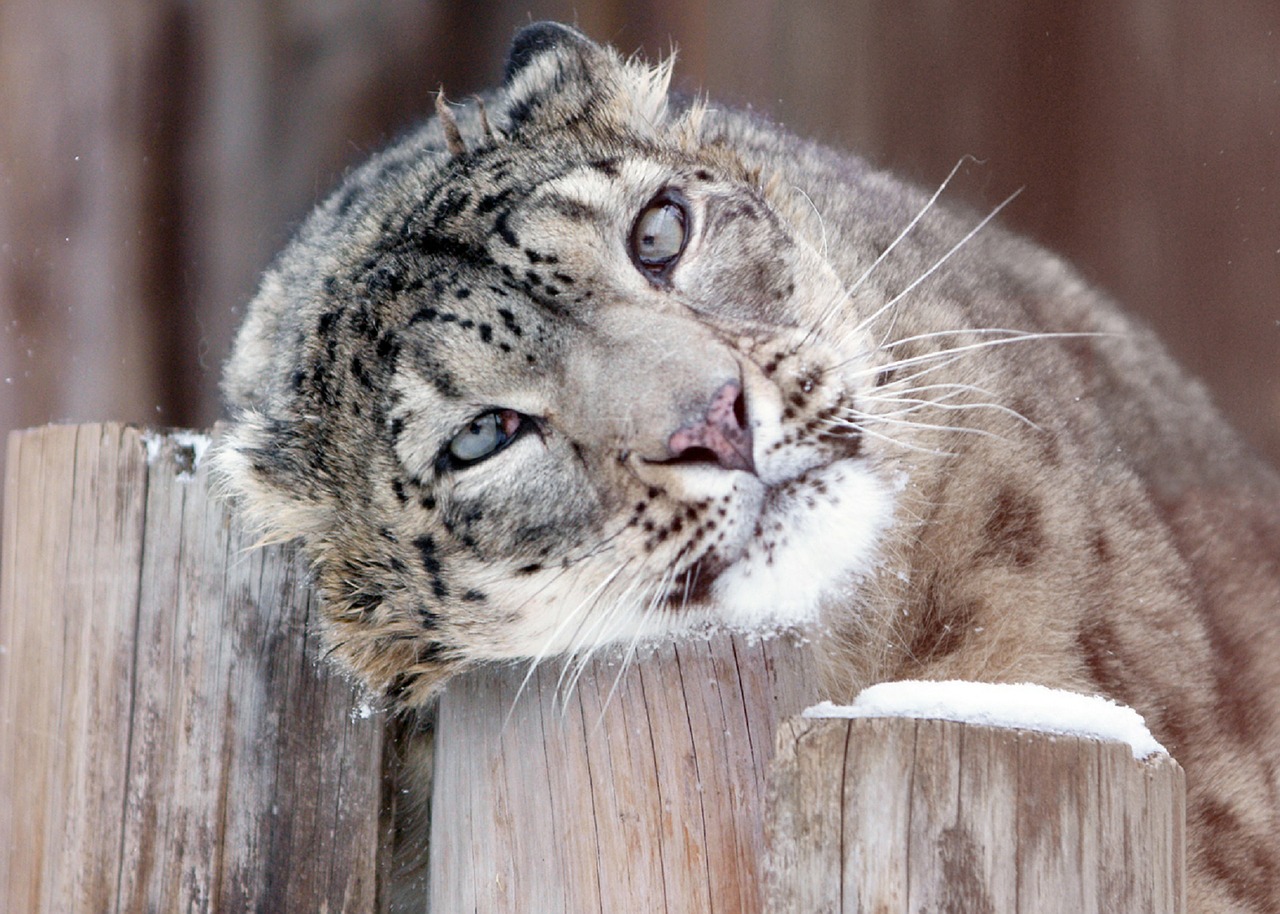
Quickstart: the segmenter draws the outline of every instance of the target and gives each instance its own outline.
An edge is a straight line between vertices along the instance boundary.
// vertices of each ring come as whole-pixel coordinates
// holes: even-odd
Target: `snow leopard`
[[[671,62],[627,58],[564,25],[534,24],[516,34],[499,88],[459,105],[440,97],[434,117],[352,172],[307,220],[261,281],[225,370],[230,417],[217,461],[242,511],[282,539],[298,538],[315,571],[333,657],[394,708],[423,707],[457,671],[494,660],[545,657],[714,624],[744,628],[808,626],[814,633],[814,682],[837,701],[876,681],[912,678],[1027,682],[1107,696],[1136,708],[1187,771],[1191,911],[1280,911],[1280,479],[1221,418],[1204,387],[1176,366],[1153,335],[1056,257],[999,227],[998,213],[948,205],[945,180],[932,194],[760,118],[670,91]]]

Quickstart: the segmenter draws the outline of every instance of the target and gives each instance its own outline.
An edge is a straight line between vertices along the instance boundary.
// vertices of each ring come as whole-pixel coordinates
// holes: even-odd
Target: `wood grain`
[[[1142,911],[1181,914],[1185,911],[1182,769],[1167,755],[1136,762],[1126,744],[940,721],[899,719],[791,720],[782,725],[769,796],[766,910],[780,912],[875,912],[879,914],[931,911],[979,914]]]
[[[622,668],[613,660],[590,661],[570,689],[556,663],[539,666],[520,690],[527,668],[492,669],[464,676],[449,686],[439,708],[431,869],[431,911],[570,912],[586,911],[753,912],[762,910],[763,798],[777,722],[813,699],[803,691],[803,649],[785,638],[750,642],[737,636],[719,635],[711,639],[664,646]]]
[[[379,719],[353,719],[354,690],[320,666],[313,600],[299,558],[289,549],[256,548],[209,492],[206,467],[193,467],[195,453],[173,437],[158,439],[151,460],[142,434],[118,425],[49,427],[11,435],[6,483],[0,636],[0,909],[14,912],[277,911],[287,910],[376,911],[380,903],[379,863],[387,838],[379,821],[383,727]]]
[[[605,657],[577,666],[489,667],[451,683],[438,708],[427,902],[436,911],[898,912],[1185,911],[1182,773],[1168,757],[1136,763],[1125,745],[931,721],[788,719],[812,701],[805,647],[785,638],[762,641],[724,635],[651,649],[626,665]],[[179,436],[152,438],[117,424],[53,427],[15,434],[9,440],[0,578],[0,910],[31,912],[385,911],[392,837],[386,820],[384,720],[352,714],[360,696],[320,664],[315,601],[296,553],[283,548],[256,548],[210,493],[207,469]]]

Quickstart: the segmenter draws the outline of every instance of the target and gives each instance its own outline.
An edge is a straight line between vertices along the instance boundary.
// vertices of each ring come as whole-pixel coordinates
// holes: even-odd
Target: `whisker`
[[[972,384],[956,382],[945,382],[917,385],[899,389],[897,385],[902,382],[895,380],[889,384],[864,394],[864,399],[874,400],[890,394],[894,396],[907,396],[928,391],[941,390],[951,391],[955,393],[972,393],[992,397],[997,396],[994,392]]]
[[[995,411],[1006,415],[1020,422],[1037,431],[1044,431],[1041,427],[1019,412],[1009,407],[996,403],[989,402],[975,403],[950,403],[940,400],[934,400],[911,398],[902,398],[896,402],[914,404],[904,409],[890,412],[886,414],[873,414],[877,418],[883,415],[895,417],[907,415],[923,409],[934,407],[943,410],[956,411],[977,410],[982,409]],[[891,399],[882,402],[895,402]]]
[[[637,627],[619,664],[619,669],[601,706],[599,717],[595,725],[597,730],[603,723],[604,716],[623,678],[634,658],[645,632],[645,623],[655,614],[669,586],[674,573],[674,568],[668,568],[654,590],[645,609],[641,614],[640,623]]]
[[[827,231],[824,218],[816,205],[808,193],[802,188],[797,185],[791,185],[791,189],[803,197],[813,211],[818,222],[821,232],[821,253],[823,260],[827,259],[829,250],[828,245]]]
[[[866,432],[865,422],[875,422],[898,426],[915,430],[949,432],[987,437],[1004,442],[1010,439],[997,433],[984,429],[967,426],[944,425],[914,421],[905,419],[858,413],[856,417],[861,431]]]
[[[932,265],[882,306],[853,328],[852,334],[857,334],[866,331],[872,322],[894,307],[916,288],[933,274],[989,224],[992,220],[1023,191],[1020,187],[1002,201]]]
[[[929,199],[924,205],[893,240],[852,284],[845,289],[842,294],[835,297],[830,305],[824,308],[804,338],[791,352],[797,351],[805,345],[816,335],[825,330],[826,324],[838,314],[840,307],[850,299],[880,265],[911,232],[934,206],[941,195],[960,169],[967,161],[974,162],[980,161],[973,156],[965,155],[960,158]],[[823,229],[823,256],[826,257],[826,245],[825,224],[821,222],[821,214],[817,213]]]
[[[845,430],[852,429],[857,431],[861,434],[881,440],[895,446],[904,448],[908,450],[939,457],[952,457],[957,456],[954,452],[938,450],[917,445],[882,434],[866,427],[862,424],[854,422],[839,422],[832,420],[827,420],[823,423],[831,428]]]
[[[1008,344],[1053,339],[1109,337],[1115,334],[1099,332],[1069,332],[1037,332],[1015,337],[1005,337],[952,347],[899,359],[884,365],[867,366],[855,372],[854,376],[876,374],[926,363],[933,360],[952,357],[961,354]],[[838,370],[859,357],[855,356],[833,366],[829,370]]]
[[[1003,414],[1036,431],[1044,431],[1041,427],[1014,409],[997,403],[948,403],[926,400],[906,400],[902,402],[911,404],[900,409],[874,414],[874,418],[889,418],[900,419],[930,408],[936,408],[940,410],[957,412],[977,410],[990,410]]]
[[[569,624],[574,621],[575,617],[598,598],[627,567],[632,560],[628,560],[616,568],[595,588],[583,598],[573,610],[566,614],[541,647],[530,660],[529,667],[518,688],[503,725],[505,727],[523,693],[538,667],[546,658],[551,648]],[[562,669],[560,681],[564,674]],[[560,685],[557,681],[557,691]]]
[[[926,203],[900,233],[851,286],[848,295],[855,293],[882,262],[913,229],[935,204],[945,189],[960,169],[967,161],[978,162],[976,158],[967,154],[960,158]]]
[[[959,328],[961,329],[940,330],[917,334],[880,344],[880,349],[891,349],[905,344],[943,337],[966,335],[975,335],[1002,334],[1009,338],[1039,337],[1047,333],[1040,331],[1029,331],[1007,328]]]
[[[557,682],[556,691],[566,702],[595,651],[608,641],[598,635],[606,629],[611,617],[620,614],[631,606],[633,593],[643,585],[642,575],[637,572],[627,586],[611,603],[605,611],[592,614],[595,618],[590,626],[583,625],[576,634],[574,642],[566,653],[569,658]],[[570,675],[566,686],[566,674]]]

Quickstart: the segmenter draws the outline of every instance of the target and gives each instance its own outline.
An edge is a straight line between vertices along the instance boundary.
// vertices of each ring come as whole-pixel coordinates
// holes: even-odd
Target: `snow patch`
[[[145,431],[142,436],[145,445],[148,465],[153,465],[166,451],[171,454],[178,469],[177,478],[184,481],[193,479],[212,441],[211,437],[205,434],[184,430],[164,431]]]
[[[1105,698],[1064,691],[1033,684],[997,684],[960,681],[903,681],[877,684],[862,691],[851,705],[840,706],[826,700],[802,712],[809,719],[903,717],[954,721],[1127,743],[1139,761],[1157,754],[1168,754],[1149,732],[1142,717],[1135,710]]]

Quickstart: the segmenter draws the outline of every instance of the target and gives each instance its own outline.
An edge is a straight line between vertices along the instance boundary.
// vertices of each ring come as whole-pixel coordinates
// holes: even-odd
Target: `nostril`
[[[667,444],[671,462],[688,463],[712,463],[727,468],[755,473],[748,407],[741,385],[736,381],[730,381],[722,386],[713,396],[702,419],[683,426],[670,436]]]
[[[747,406],[745,394],[740,388],[738,394],[734,401],[733,408],[733,416],[739,428],[745,430],[749,430]]]
[[[695,446],[684,449],[663,463],[668,464],[692,464],[707,463],[716,464],[720,462],[720,458],[711,448]]]

